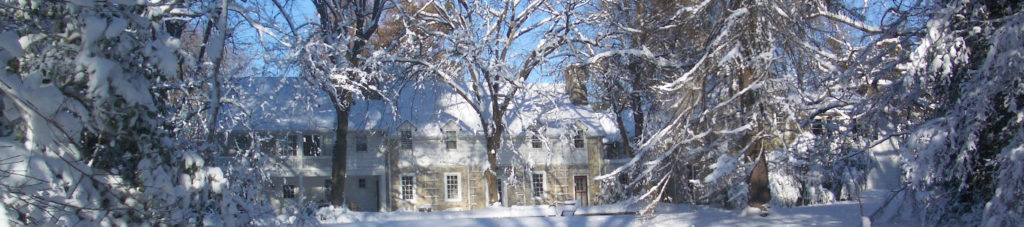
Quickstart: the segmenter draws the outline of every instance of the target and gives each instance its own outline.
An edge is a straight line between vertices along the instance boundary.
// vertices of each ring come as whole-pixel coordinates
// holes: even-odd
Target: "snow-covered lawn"
[[[861,226],[861,205],[854,201],[845,201],[834,204],[772,209],[772,214],[764,218],[756,215],[742,217],[740,210],[726,210],[689,205],[661,204],[653,215],[587,215],[595,213],[614,213],[628,209],[622,206],[616,205],[593,207],[583,207],[577,211],[577,215],[586,215],[567,217],[553,216],[558,208],[546,207],[499,207],[469,211],[447,211],[426,213],[406,212],[379,213],[347,212],[336,211],[330,215],[332,220],[325,221],[326,226],[376,226],[380,227],[395,226],[434,226],[447,227],[470,226],[626,226],[645,227],[668,226],[836,226]],[[873,191],[864,193],[863,208],[865,215],[870,215],[881,203],[885,192]],[[873,221],[872,226],[919,226],[919,223]]]

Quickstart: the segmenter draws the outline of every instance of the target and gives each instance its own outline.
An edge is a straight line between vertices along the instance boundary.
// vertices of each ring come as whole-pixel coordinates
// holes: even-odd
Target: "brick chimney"
[[[587,80],[584,66],[579,64],[572,64],[565,68],[564,76],[565,78],[565,92],[569,95],[571,103],[575,105],[588,105],[586,83]]]

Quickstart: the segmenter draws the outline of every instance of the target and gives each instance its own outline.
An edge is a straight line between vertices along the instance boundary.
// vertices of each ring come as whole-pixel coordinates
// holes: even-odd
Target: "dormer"
[[[400,149],[412,149],[413,134],[417,129],[413,124],[408,121],[404,121],[403,123],[398,126],[398,132],[400,144]]]
[[[543,134],[546,130],[542,123],[538,120],[528,127],[530,133],[526,134],[530,136],[526,139],[528,139],[530,144],[532,148],[543,148],[543,139],[542,141]]]
[[[570,135],[572,139],[572,144],[571,142],[572,147],[580,149],[585,148],[586,144],[585,138],[588,131],[589,131],[589,127],[581,121],[577,120],[572,125]]]
[[[546,127],[545,124],[538,119],[539,120],[536,120],[526,128],[531,132],[535,132],[539,134],[543,134],[544,131],[546,131]]]
[[[590,129],[590,127],[582,121],[580,120],[575,120],[572,124],[571,128],[574,130],[579,130],[584,132],[588,132]]]
[[[460,130],[459,124],[455,120],[450,120],[442,126],[442,133],[443,137],[442,139],[445,144],[446,149],[453,150],[457,149],[457,143],[458,134]]]

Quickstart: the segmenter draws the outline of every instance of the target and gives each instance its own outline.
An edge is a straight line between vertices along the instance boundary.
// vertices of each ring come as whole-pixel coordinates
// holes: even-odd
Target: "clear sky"
[[[538,43],[544,29],[538,29],[518,39],[513,45],[509,66],[517,67],[522,64],[522,58],[526,56]],[[543,64],[538,66],[533,72],[527,82],[535,82],[546,83],[561,82],[561,64],[564,58],[558,58],[556,59],[551,59]],[[293,22],[298,25],[311,22],[316,24],[318,16],[311,0],[295,0],[287,7],[293,19]],[[269,54],[267,50],[257,46],[258,38],[257,33],[252,27],[239,23],[236,29],[235,37],[245,43],[248,49],[256,56],[264,56]],[[250,65],[266,73],[266,76],[276,76],[268,74],[287,75],[293,75],[297,73],[295,69],[283,71],[277,67],[266,67],[268,63],[257,59]],[[526,23],[535,23],[547,15],[537,15],[529,19]],[[271,39],[264,37],[263,42],[274,42]],[[268,7],[274,7],[269,3],[260,3]],[[560,53],[556,52],[551,55],[557,55]],[[281,25],[285,22],[280,21]]]
[[[866,24],[879,27],[885,21],[891,21],[895,15],[885,13],[887,9],[899,3],[891,1],[851,0],[846,0],[847,6],[860,7],[852,9],[865,15]],[[551,55],[560,57],[548,58],[546,62],[535,69],[527,82],[551,83],[556,82],[562,82],[561,74],[563,65],[570,61],[567,57],[560,56],[561,52],[556,52]],[[513,44],[512,58],[508,64],[513,67],[517,67],[522,64],[522,60],[537,44],[545,28],[540,28],[522,37]],[[296,24],[302,24],[310,22],[316,23],[318,17],[311,0],[294,0],[288,9]],[[240,28],[235,36],[242,39],[256,40],[256,35],[253,28]],[[273,70],[274,67],[265,67],[264,61],[255,61],[252,66]],[[250,50],[254,51],[257,56],[268,54],[261,48],[250,47]],[[526,23],[534,23],[547,15],[538,15],[531,18]],[[298,72],[270,72],[267,74],[294,74]],[[866,43],[872,40],[849,40],[854,43]],[[856,34],[850,37],[863,37],[857,35],[858,31],[851,31]],[[273,6],[268,3],[263,3],[269,6]],[[526,5],[522,4],[520,9]]]

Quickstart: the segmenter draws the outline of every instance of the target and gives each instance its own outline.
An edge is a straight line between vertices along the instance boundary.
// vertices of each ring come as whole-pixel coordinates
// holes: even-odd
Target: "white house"
[[[487,207],[487,186],[483,173],[487,168],[485,142],[478,115],[469,104],[452,92],[446,85],[421,82],[393,86],[394,94],[383,96],[395,99],[357,99],[350,112],[348,134],[346,196],[350,209],[366,211],[413,210],[428,207],[434,210],[463,210]],[[586,205],[600,203],[595,194],[601,185],[591,179],[603,172],[603,156],[607,139],[618,135],[611,115],[595,112],[588,106],[572,105],[561,84],[531,84],[514,100],[506,120],[508,127],[505,137],[505,148],[499,151],[498,162],[501,171],[500,201],[505,205],[553,204],[559,201],[577,199]],[[235,121],[248,123],[233,127],[228,146],[240,150],[253,148],[281,157],[282,162],[273,168],[272,186],[277,202],[324,202],[329,185],[333,143],[334,111],[323,95],[294,78],[259,78],[241,90],[260,91],[265,94],[248,94],[244,104],[248,117],[240,117]]]

